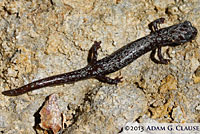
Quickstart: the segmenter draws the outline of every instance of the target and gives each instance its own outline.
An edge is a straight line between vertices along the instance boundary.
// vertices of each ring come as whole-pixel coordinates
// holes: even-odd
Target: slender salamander
[[[33,90],[48,86],[56,85],[61,84],[68,83],[72,83],[81,80],[91,78],[95,78],[102,82],[112,84],[116,84],[121,82],[122,77],[117,77],[113,79],[106,77],[106,75],[117,71],[128,65],[139,57],[152,50],[151,57],[153,61],[153,59],[158,63],[163,64],[167,64],[169,61],[169,59],[164,59],[161,53],[161,47],[166,46],[176,46],[192,40],[196,37],[197,33],[197,29],[192,26],[191,22],[185,21],[182,23],[170,26],[162,29],[158,29],[158,25],[164,23],[165,18],[160,18],[155,20],[148,25],[151,32],[150,34],[146,36],[136,40],[119,49],[110,55],[102,59],[97,60],[97,51],[100,47],[101,42],[95,41],[93,45],[89,51],[88,60],[88,65],[78,70],[41,79],[28,84],[13,90],[5,91],[1,93],[8,96],[15,96],[23,94]],[[155,54],[157,49],[158,60],[154,59]]]

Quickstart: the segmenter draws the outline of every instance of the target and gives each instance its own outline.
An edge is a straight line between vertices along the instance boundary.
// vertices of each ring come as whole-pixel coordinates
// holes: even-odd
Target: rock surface
[[[184,0],[154,0],[150,1],[146,0],[123,0],[100,1],[92,0],[75,0],[13,1],[2,0],[0,3],[0,37],[0,92],[18,87],[38,79],[57,74],[72,71],[78,69],[87,65],[87,59],[88,51],[95,40],[102,41],[102,47],[99,52],[99,59],[115,51],[126,44],[150,33],[148,26],[149,23],[158,18],[163,17],[167,20],[160,27],[165,27],[188,20],[200,31],[200,0],[194,0],[190,1]],[[0,95],[0,134],[8,134],[12,133],[19,134],[45,133],[47,131],[40,128],[38,124],[40,119],[37,115],[47,97],[51,94],[58,94],[58,106],[62,114],[62,133],[68,134],[97,133],[115,133],[120,132],[121,128],[128,122],[146,122],[150,121],[161,122],[191,122],[200,123],[200,114],[199,110],[200,102],[200,80],[199,76],[200,60],[200,38],[197,34],[197,38],[193,41],[174,48],[166,47],[163,52],[165,57],[168,50],[172,59],[168,65],[164,65],[156,64],[150,60],[149,53],[144,55],[123,69],[110,75],[112,77],[123,75],[123,82],[116,86],[99,82],[93,79],[86,80],[70,84],[44,88],[16,97],[11,97]]]

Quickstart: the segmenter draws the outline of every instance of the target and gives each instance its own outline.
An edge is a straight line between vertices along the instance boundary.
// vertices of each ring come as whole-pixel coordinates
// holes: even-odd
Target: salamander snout
[[[180,39],[180,42],[183,43],[193,40],[196,36],[197,34],[197,29],[196,28],[192,26],[191,22],[187,21],[186,21],[182,23],[179,28],[180,32],[180,37],[179,35]]]
[[[188,28],[188,34],[187,32],[186,37],[188,40],[192,40],[196,37],[197,33],[197,29],[196,28],[192,26],[191,22],[187,21],[184,22],[184,23]],[[187,36],[188,36],[188,37],[187,38]]]
[[[173,30],[170,30],[171,35],[173,43],[178,44],[176,45],[181,44],[192,40],[196,37],[197,33],[197,29],[196,28],[192,26],[191,22],[187,21],[184,22],[179,24],[174,27]]]

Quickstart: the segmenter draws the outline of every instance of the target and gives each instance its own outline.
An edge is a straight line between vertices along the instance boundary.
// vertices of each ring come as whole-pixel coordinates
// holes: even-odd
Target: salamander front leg
[[[168,59],[164,59],[161,52],[161,47],[158,47],[158,54],[157,52],[158,55],[159,61],[160,59],[159,63],[162,64],[168,64],[170,60]]]
[[[98,55],[97,51],[101,46],[100,47],[101,41],[97,42],[96,40],[93,45],[89,51],[88,58],[88,62],[89,64],[93,64],[97,61],[97,57]]]
[[[161,52],[161,47],[158,47],[158,51],[157,54],[159,59],[158,61],[155,57],[156,51],[156,49],[152,50],[151,54],[150,55],[151,60],[156,63],[159,64],[169,64],[167,63],[171,60],[167,59],[164,59]]]
[[[150,57],[152,60],[153,61],[156,63],[163,64],[169,64],[167,63],[171,60],[167,59],[164,59],[161,52],[161,48],[159,45],[157,54],[159,59],[160,60],[156,60],[155,57],[156,49],[154,50],[152,50]],[[158,31],[158,24],[160,24],[164,23],[165,18],[164,20],[164,18],[161,18],[157,19],[152,22],[148,25],[150,30],[151,30],[151,34],[152,33],[156,31]]]
[[[102,82],[110,84],[119,84],[117,83],[122,82],[122,80],[120,80],[124,77],[117,77],[113,79],[102,75],[100,76],[96,76],[95,78]]]
[[[158,63],[159,61],[155,58],[156,50],[157,49],[155,49],[151,51],[150,57],[153,62]]]
[[[158,24],[160,24],[164,23],[165,18],[160,18],[158,19],[157,19],[152,22],[148,25],[150,30],[151,30],[151,32],[159,31],[158,30]]]

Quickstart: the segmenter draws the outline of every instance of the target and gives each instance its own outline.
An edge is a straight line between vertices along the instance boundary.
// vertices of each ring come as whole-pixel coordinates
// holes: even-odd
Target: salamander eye
[[[192,26],[191,22],[187,21],[185,21],[183,26],[185,27],[190,26]]]
[[[181,27],[185,28],[188,26],[184,25]]]

